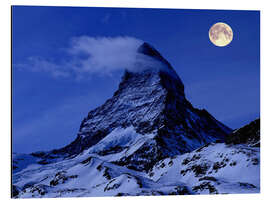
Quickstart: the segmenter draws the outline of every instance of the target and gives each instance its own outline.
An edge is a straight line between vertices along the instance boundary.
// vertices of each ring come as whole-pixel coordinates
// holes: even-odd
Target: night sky
[[[34,69],[28,59],[40,59],[36,61],[49,62],[49,67],[61,68],[72,62],[68,52],[72,39],[80,36],[113,38],[118,37],[132,37],[149,43],[153,46],[169,61],[184,83],[187,98],[195,107],[207,109],[214,117],[233,129],[240,127],[259,117],[260,113],[260,13],[256,11],[177,10],[171,9],[138,9],[116,8],[85,8],[63,7],[29,7],[15,6],[12,10],[12,45],[13,113],[13,151],[26,153],[41,150],[48,150],[64,146],[75,139],[81,122],[90,110],[104,103],[105,99],[111,98],[118,85],[124,70],[118,69],[102,75],[102,71],[85,74],[83,78],[73,77],[73,75],[57,74],[52,74],[51,69],[44,68],[42,64]],[[218,47],[209,42],[208,31],[215,22],[225,22],[232,28],[234,35],[233,41],[227,47]]]

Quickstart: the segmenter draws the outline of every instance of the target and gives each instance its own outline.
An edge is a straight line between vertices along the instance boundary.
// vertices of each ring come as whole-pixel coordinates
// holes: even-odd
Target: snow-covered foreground
[[[211,143],[192,152],[172,158],[168,158],[161,161],[150,171],[149,176],[154,181],[161,184],[168,184],[170,183],[176,185],[178,181],[185,183],[187,187],[195,193],[202,194],[247,193],[256,193],[260,191],[260,169],[259,148],[253,148],[243,144],[239,145],[229,146],[223,143]]]
[[[13,158],[17,161],[17,168],[14,173],[13,180],[14,190],[18,192],[17,198],[44,197],[71,197],[96,196],[146,195],[201,194],[248,193],[258,193],[260,190],[260,170],[259,147],[250,147],[244,144],[238,145],[227,145],[223,143],[213,143],[207,145],[192,152],[159,161],[152,169],[147,172],[141,172],[128,169],[124,166],[121,166],[108,162],[114,159],[118,159],[120,155],[119,152],[109,156],[101,156],[91,153],[94,149],[92,148],[75,157],[67,159],[55,161],[49,164],[38,164],[39,159],[30,155],[17,155]]]

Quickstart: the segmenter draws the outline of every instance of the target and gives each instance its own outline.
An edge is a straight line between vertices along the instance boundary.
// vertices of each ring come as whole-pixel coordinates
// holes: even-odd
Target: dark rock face
[[[18,187],[14,185],[12,185],[11,197],[13,198],[17,198],[16,197],[19,193],[20,191]]]
[[[143,135],[153,133],[157,135],[150,141],[144,144],[135,152],[128,157],[125,157],[116,163],[120,165],[124,165],[137,170],[147,170],[157,161],[165,157],[176,155],[191,151],[207,143],[219,140],[224,140],[226,135],[230,133],[230,129],[218,121],[205,110],[200,110],[193,107],[185,97],[184,86],[177,74],[167,60],[162,57],[160,53],[147,43],[145,43],[138,48],[138,56],[144,59],[137,62],[140,71],[136,72],[126,71],[119,86],[118,90],[114,93],[113,97],[109,99],[101,106],[89,112],[88,116],[83,119],[77,138],[72,143],[61,149],[54,150],[54,154],[61,153],[71,155],[75,155],[96,144],[116,128],[125,128],[133,125],[136,132]],[[139,67],[144,66],[143,70]]]
[[[258,120],[253,121],[247,125],[234,131],[229,135],[227,136],[226,141],[227,144],[247,144],[250,146],[260,147],[260,119],[256,119]]]
[[[50,186],[55,186],[59,184],[62,184],[69,180],[70,179],[79,177],[77,175],[73,175],[69,176],[66,175],[66,171],[62,171],[58,172],[55,176],[54,179],[50,181]]]

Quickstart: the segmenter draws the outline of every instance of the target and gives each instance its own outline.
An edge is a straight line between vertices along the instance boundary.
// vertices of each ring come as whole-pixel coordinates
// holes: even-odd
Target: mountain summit
[[[62,153],[70,155],[75,155],[80,153],[87,149],[92,149],[92,152],[102,155],[125,153],[120,158],[112,160],[116,163],[138,170],[147,170],[157,161],[163,158],[191,151],[207,143],[219,140],[224,140],[225,136],[232,131],[227,127],[218,121],[205,110],[200,110],[193,107],[185,97],[184,86],[177,74],[167,60],[163,58],[159,52],[147,43],[143,43],[137,50],[137,59],[135,65],[139,71],[132,71],[126,70],[117,90],[112,97],[99,107],[89,112],[82,122],[76,139],[71,143],[63,148],[58,150],[54,150],[54,153]],[[113,135],[114,135],[113,142],[108,143],[97,149],[93,150],[94,146]]]

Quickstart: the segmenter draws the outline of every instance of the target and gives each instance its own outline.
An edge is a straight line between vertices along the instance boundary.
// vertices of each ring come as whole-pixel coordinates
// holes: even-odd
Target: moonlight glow
[[[233,38],[233,32],[230,26],[224,23],[220,22],[215,24],[210,28],[209,33],[209,37],[211,42],[215,45],[221,47],[227,46],[232,40]]]

